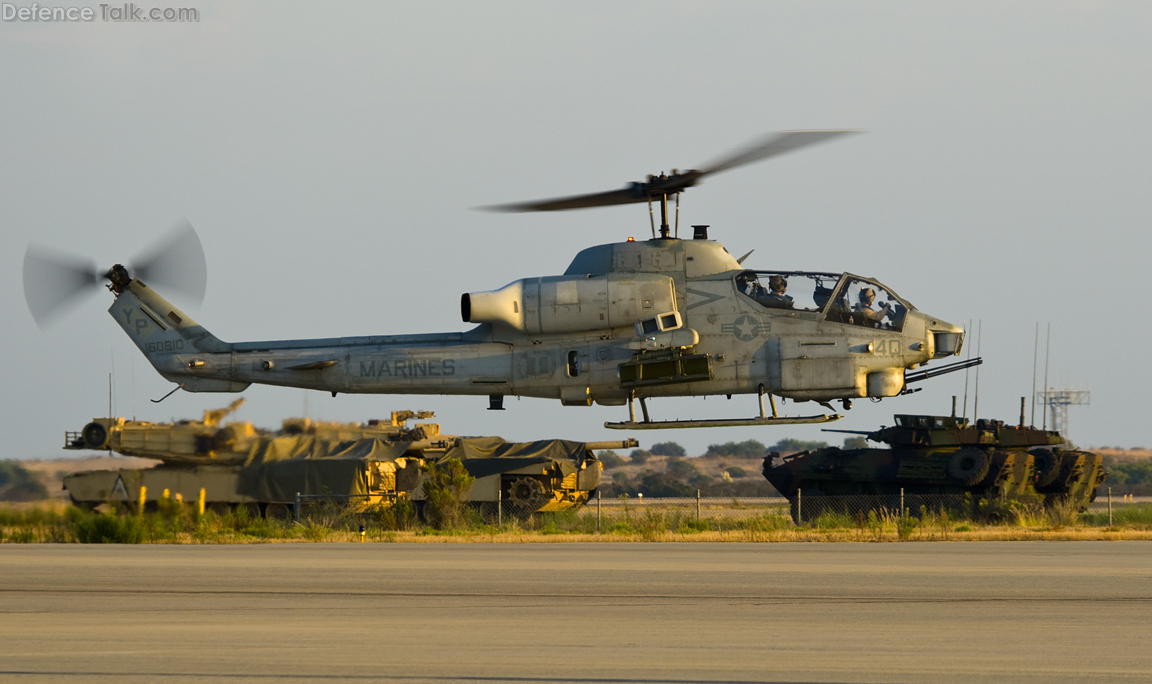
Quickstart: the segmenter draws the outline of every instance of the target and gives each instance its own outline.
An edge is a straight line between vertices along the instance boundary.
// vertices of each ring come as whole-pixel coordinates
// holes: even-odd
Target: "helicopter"
[[[219,339],[151,287],[203,297],[206,275],[202,245],[189,224],[133,265],[116,265],[102,274],[93,263],[29,246],[24,263],[25,296],[34,319],[42,325],[66,303],[103,282],[116,298],[108,311],[162,377],[178,385],[172,392],[241,392],[254,383],[345,393],[487,395],[490,410],[502,410],[505,396],[558,399],[564,406],[628,406],[628,420],[604,423],[608,429],[646,429],[820,423],[841,418],[829,402],[839,400],[846,411],[857,398],[879,399],[910,393],[909,384],[981,363],[979,358],[909,373],[923,364],[961,353],[964,329],[919,310],[877,279],[846,273],[750,270],[722,244],[708,237],[708,225],[693,225],[691,239],[679,238],[679,195],[708,176],[854,132],[847,130],[777,132],[700,169],[662,173],[614,191],[487,207],[500,212],[553,211],[647,202],[652,238],[598,245],[579,251],[563,274],[519,279],[499,289],[461,295],[461,319],[476,326],[464,332],[228,343]],[[655,397],[756,395],[759,412],[753,416],[702,420],[652,420],[646,401]],[[820,404],[827,412],[796,416],[780,415],[774,397]],[[675,199],[675,229],[668,223],[669,199]],[[653,203],[659,205],[660,225],[657,231]]]

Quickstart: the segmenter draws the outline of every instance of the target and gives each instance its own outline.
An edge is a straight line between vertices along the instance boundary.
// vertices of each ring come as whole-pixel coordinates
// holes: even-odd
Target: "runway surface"
[[[746,682],[1108,682],[1152,680],[1152,544],[1146,542],[827,544],[284,545],[131,547],[0,545],[0,682],[454,682],[677,683],[742,684]]]

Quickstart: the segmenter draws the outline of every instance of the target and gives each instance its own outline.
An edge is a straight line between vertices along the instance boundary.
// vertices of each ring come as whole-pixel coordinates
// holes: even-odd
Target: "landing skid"
[[[635,396],[630,396],[628,401],[630,420],[625,422],[605,422],[604,426],[609,429],[628,430],[750,426],[824,423],[839,420],[841,416],[835,413],[826,415],[783,417],[778,415],[774,399],[771,394],[768,394],[772,415],[766,417],[764,404],[765,388],[761,384],[758,389],[759,409],[759,416],[752,418],[652,421],[649,416],[644,397],[639,398],[644,419],[637,422],[635,412]]]
[[[825,415],[786,417],[760,417],[741,419],[721,419],[650,421],[605,422],[604,426],[609,429],[628,430],[716,427],[754,426],[823,423],[839,420],[841,416],[837,414]]]

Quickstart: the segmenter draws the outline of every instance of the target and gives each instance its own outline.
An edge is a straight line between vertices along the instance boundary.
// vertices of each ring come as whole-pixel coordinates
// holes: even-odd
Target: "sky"
[[[1039,384],[1043,383],[1047,330],[1050,323],[1049,386],[1091,391],[1090,404],[1070,408],[1070,437],[1081,446],[1152,447],[1143,395],[1152,357],[1137,341],[1152,338],[1152,316],[1144,315],[1152,179],[1152,4],[1135,2],[518,2],[222,3],[191,0],[141,8],[195,7],[199,22],[103,22],[99,4],[59,5],[94,9],[93,22],[0,22],[0,400],[1,458],[62,458],[63,433],[107,413],[112,373],[113,413],[143,420],[186,418],[228,403],[233,395],[178,393],[155,405],[173,386],[154,372],[107,313],[113,295],[98,291],[42,332],[29,314],[22,292],[22,258],[30,243],[63,250],[109,265],[129,260],[185,218],[197,229],[209,264],[206,297],[187,312],[224,341],[459,331],[459,294],[494,289],[519,278],[560,274],[581,248],[649,234],[647,208],[642,204],[546,214],[498,214],[475,211],[477,206],[612,189],[664,170],[693,168],[772,130],[855,127],[865,132],[710,178],[682,197],[682,222],[711,224],[710,234],[757,269],[848,271],[877,278],[922,310],[973,330],[968,343],[986,359],[979,373],[979,415],[1016,422],[1021,397],[1031,395],[1039,325]],[[625,407],[562,407],[558,401],[508,398],[505,412],[487,411],[486,397],[341,395],[252,386],[237,417],[272,428],[288,416],[359,422],[405,408],[434,410],[446,433],[532,438],[675,440],[697,455],[714,443],[755,439],[769,445],[784,437],[841,441],[813,425],[620,433],[602,426],[626,418]],[[949,413],[953,394],[975,404],[975,372],[929,380],[918,393],[874,403],[862,400],[832,428],[868,431],[891,422],[893,413]],[[756,397],[652,400],[654,419],[754,416]]]

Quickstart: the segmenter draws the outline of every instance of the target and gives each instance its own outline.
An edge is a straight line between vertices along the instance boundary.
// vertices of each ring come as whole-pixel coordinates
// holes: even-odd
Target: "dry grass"
[[[1152,540],[1152,506],[1128,507],[1116,513],[1113,526],[1106,527],[1107,514],[1064,515],[1060,512],[1022,510],[1005,523],[982,524],[967,520],[954,520],[941,513],[905,518],[890,515],[858,517],[827,513],[797,528],[787,516],[771,510],[758,511],[745,518],[707,517],[697,521],[693,512],[652,510],[632,511],[627,518],[606,518],[597,534],[595,514],[586,510],[547,514],[526,520],[508,520],[499,528],[472,519],[460,529],[438,531],[418,522],[411,511],[401,515],[395,510],[359,510],[335,506],[314,508],[303,524],[250,518],[242,511],[195,516],[191,508],[171,502],[138,520],[139,539],[146,543],[195,544],[301,543],[547,543],[709,542],[845,542],[866,543],[965,541],[1081,541]],[[56,502],[0,506],[0,543],[68,543],[82,539],[100,514],[87,513]]]
[[[1106,448],[1089,448],[1088,450],[1121,462],[1137,462],[1152,459],[1152,450],[1140,448],[1127,449]]]

